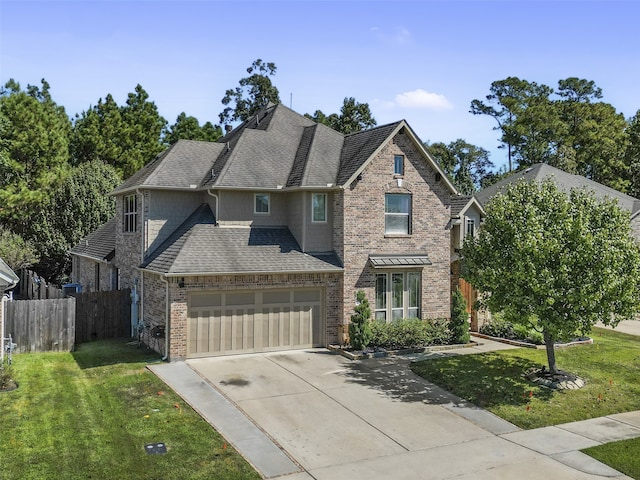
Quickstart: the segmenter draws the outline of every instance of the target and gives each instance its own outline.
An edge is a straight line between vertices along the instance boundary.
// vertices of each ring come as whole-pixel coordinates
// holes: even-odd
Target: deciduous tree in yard
[[[464,268],[463,277],[484,294],[486,304],[491,311],[509,310],[515,322],[529,325],[533,319],[544,336],[550,373],[558,373],[555,357],[554,343],[577,334],[587,335],[597,321],[614,326],[621,320],[633,318],[640,310],[640,245],[632,238],[629,214],[612,201],[595,199],[592,194],[583,190],[572,190],[568,195],[559,190],[552,181],[529,183],[522,181],[511,186],[505,193],[497,195],[486,207],[486,217],[479,235],[475,238],[467,237],[463,248]]]

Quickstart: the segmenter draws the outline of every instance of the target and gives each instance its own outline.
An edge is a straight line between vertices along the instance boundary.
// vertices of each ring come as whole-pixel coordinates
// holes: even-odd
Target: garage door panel
[[[209,293],[199,293],[189,298],[188,339],[188,356],[193,357],[269,351],[319,346],[322,341],[321,290],[300,290],[253,292]],[[214,305],[206,305],[209,300]]]

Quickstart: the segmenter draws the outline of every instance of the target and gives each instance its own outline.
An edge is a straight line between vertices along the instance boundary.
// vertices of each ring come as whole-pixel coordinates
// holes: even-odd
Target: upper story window
[[[473,219],[467,218],[465,224],[465,236],[469,236],[474,237],[475,235],[475,220]]]
[[[385,194],[385,234],[403,234],[407,235],[411,233],[411,207],[412,199],[410,194]]]
[[[133,233],[137,231],[138,218],[137,205],[137,199],[135,194],[125,196],[123,200],[123,232],[128,233]]]
[[[324,193],[312,193],[312,222],[317,223],[323,223],[327,221],[327,195]]]
[[[266,193],[258,193],[254,195],[254,214],[270,214],[270,194]]]
[[[404,175],[404,156],[402,155],[395,155],[394,158],[394,174],[397,175]]]

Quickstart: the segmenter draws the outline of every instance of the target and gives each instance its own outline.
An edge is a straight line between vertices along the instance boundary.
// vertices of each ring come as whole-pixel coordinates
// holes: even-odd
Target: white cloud
[[[403,27],[399,27],[392,31],[383,30],[378,27],[373,27],[369,30],[382,42],[394,45],[404,45],[410,42],[411,38],[411,34],[407,28]]]
[[[408,108],[413,108],[437,110],[447,110],[452,108],[451,104],[444,95],[428,92],[422,89],[418,89],[416,90],[402,93],[395,95],[395,104],[401,107]]]

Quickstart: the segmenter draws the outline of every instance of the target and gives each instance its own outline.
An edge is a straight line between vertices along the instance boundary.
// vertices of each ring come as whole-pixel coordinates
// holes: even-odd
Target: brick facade
[[[370,254],[394,254],[427,253],[432,264],[422,268],[421,318],[448,318],[450,314],[450,231],[447,227],[450,218],[449,191],[441,179],[436,179],[436,173],[426,162],[406,135],[398,134],[391,142],[384,146],[362,173],[359,180],[335,199],[334,210],[338,215],[334,220],[336,251],[345,265],[342,322],[347,324],[354,308],[356,292],[363,289],[372,306],[375,298],[375,274],[379,272],[372,268],[368,260]],[[385,236],[385,193],[410,193],[412,197],[412,227],[410,236]],[[398,185],[398,176],[394,176],[394,155],[405,155],[405,166],[401,186]],[[343,229],[343,242],[338,238]],[[344,208],[338,208],[341,202]]]
[[[124,196],[120,195],[116,197],[116,231],[115,256],[112,262],[115,267],[120,269],[120,288],[133,288],[135,280],[139,278],[139,273],[137,269],[141,262],[142,236],[143,215],[141,195],[136,193],[137,210],[138,214],[137,219],[136,231],[132,233],[123,231],[123,202]]]
[[[113,276],[117,274],[114,267],[109,262],[103,262],[84,257],[77,256],[74,260],[72,279],[74,283],[82,284],[83,292],[106,291],[112,290],[114,281]],[[96,288],[96,268],[98,268],[99,281],[98,288]]]
[[[170,302],[169,347],[169,360],[174,361],[186,358],[187,352],[187,329],[188,309],[187,305],[189,292],[254,290],[265,289],[286,289],[316,287],[324,288],[325,332],[325,344],[334,343],[338,340],[339,313],[342,309],[342,276],[337,274],[308,273],[310,274],[280,274],[191,277],[186,277],[181,287],[179,278],[169,278],[168,285]],[[144,273],[144,318],[146,324],[152,326],[165,324],[165,296],[167,287],[160,275]]]

